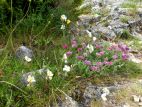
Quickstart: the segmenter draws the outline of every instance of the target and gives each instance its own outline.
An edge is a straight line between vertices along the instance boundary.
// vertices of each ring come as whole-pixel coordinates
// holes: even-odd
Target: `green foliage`
[[[130,17],[125,16],[121,16],[120,18],[121,22],[126,23],[128,22],[129,18]]]
[[[125,3],[124,3],[121,5],[123,9],[124,8],[137,8],[137,5],[135,3],[131,2],[127,2]]]
[[[120,38],[124,39],[128,39],[132,38],[132,36],[128,30],[123,30],[122,34],[121,34]]]
[[[20,35],[24,33],[24,34],[27,33],[32,32],[32,34],[36,35],[37,33],[46,26],[45,31],[48,30],[49,33],[54,32],[53,36],[54,35],[59,34],[61,33],[59,28],[61,23],[60,20],[60,16],[63,14],[67,15],[67,18],[68,16],[70,20],[74,20],[77,18],[78,14],[76,7],[80,5],[82,2],[82,0],[61,0],[63,1],[57,0],[31,0],[31,2],[28,0],[23,0],[19,1],[15,0],[8,0],[3,2],[1,0],[0,9],[0,30],[4,32],[2,34],[0,35],[5,35],[9,30],[10,27],[13,28],[18,24],[18,26],[15,30],[14,32],[16,32],[20,33]],[[5,27],[7,27],[8,28],[4,30]],[[47,23],[48,25],[48,28],[47,25],[46,27]],[[50,24],[48,24],[48,23],[50,22]]]

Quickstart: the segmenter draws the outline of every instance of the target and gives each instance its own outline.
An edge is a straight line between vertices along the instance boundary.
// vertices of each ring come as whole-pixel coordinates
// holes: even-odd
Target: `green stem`
[[[0,83],[5,83],[14,87],[25,94],[28,94],[20,88],[13,84],[6,81],[0,81]]]

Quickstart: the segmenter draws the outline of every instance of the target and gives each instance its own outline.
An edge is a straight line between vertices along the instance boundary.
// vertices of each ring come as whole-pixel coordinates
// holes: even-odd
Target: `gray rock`
[[[37,70],[25,73],[21,76],[21,83],[25,86],[29,85],[28,84],[28,81],[27,80],[29,75],[34,77],[36,79],[34,80],[45,79],[47,77],[47,73],[48,69],[44,68]],[[34,82],[33,85],[35,84]]]
[[[98,26],[97,27],[93,27],[92,30],[92,34],[95,36],[101,36],[109,40],[111,39],[111,40],[115,38],[116,36],[114,32],[112,32],[114,31],[108,28],[109,27]]]
[[[114,85],[115,86],[111,86],[107,87],[110,92],[111,93],[112,93],[118,90],[119,88],[118,87]]]
[[[16,51],[16,57],[20,59],[24,59],[25,57],[26,56],[30,58],[34,57],[33,56],[33,51],[25,46],[20,46]]]
[[[142,19],[133,19],[135,20],[128,21],[128,24],[132,27],[138,26],[142,26]]]
[[[79,107],[78,103],[69,96],[66,96],[65,100],[61,102],[60,101],[59,107]]]
[[[123,14],[124,15],[128,15],[128,13],[130,10],[130,8],[119,8],[118,13],[122,15]]]
[[[35,72],[30,72],[23,74],[21,78],[21,81],[24,86],[27,86],[28,85],[28,81],[27,80],[29,75],[35,77]],[[34,85],[34,84],[35,83],[31,84]]]
[[[122,34],[124,30],[124,29],[128,29],[129,28],[129,24],[123,23],[121,21],[117,20],[118,21],[112,21],[109,26],[111,26],[112,29],[116,35],[122,35]]]
[[[112,20],[110,24],[111,27],[112,25],[112,29],[120,28],[125,29],[127,29],[129,25],[125,23],[123,23],[119,20],[114,21]]]
[[[78,25],[79,27],[84,26],[86,28],[90,26],[88,25],[99,21],[101,18],[100,16],[90,15],[80,15],[79,18]]]
[[[87,87],[86,88],[84,92],[83,99],[84,99],[83,103],[85,106],[89,106],[91,101],[95,99],[98,100],[101,98],[102,92],[101,88],[100,88],[96,86],[90,85]]]

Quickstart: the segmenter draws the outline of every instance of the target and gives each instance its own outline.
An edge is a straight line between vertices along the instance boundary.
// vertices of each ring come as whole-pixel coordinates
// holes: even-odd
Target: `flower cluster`
[[[121,43],[116,44],[114,43],[110,43],[110,45],[107,41],[107,45],[104,45],[103,42],[94,42],[96,41],[96,37],[90,37],[92,38],[92,42],[90,43],[84,43],[78,42],[78,40],[74,38],[71,41],[69,46],[66,44],[63,45],[63,47],[65,50],[66,51],[64,55],[63,56],[64,61],[66,64],[63,69],[63,71],[65,71],[69,72],[70,70],[70,66],[66,65],[68,64],[73,65],[71,64],[78,65],[78,62],[82,62],[83,64],[82,68],[84,66],[86,66],[91,71],[95,71],[99,72],[105,67],[112,66],[116,61],[121,60],[127,60],[129,57],[128,52],[129,54],[129,49],[125,44]]]
[[[61,28],[60,29],[64,30],[66,28],[65,24],[67,24],[67,25],[71,23],[71,22],[67,17],[67,16],[63,14],[64,15],[61,15],[60,19],[62,22]]]
[[[46,74],[47,72],[46,79],[52,80],[53,74],[48,68],[47,70]]]
[[[36,82],[36,81],[34,77],[35,76],[29,75],[28,74],[27,80],[28,84],[27,85],[28,87],[34,85],[32,84]]]

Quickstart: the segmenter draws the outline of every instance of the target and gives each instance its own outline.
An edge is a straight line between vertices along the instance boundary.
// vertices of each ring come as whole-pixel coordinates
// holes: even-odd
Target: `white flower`
[[[65,65],[63,69],[63,71],[70,72],[70,68],[71,70],[70,66],[66,65]]]
[[[32,59],[27,56],[24,57],[27,62],[31,62]]]
[[[34,77],[35,76],[28,75],[27,82],[28,82],[27,86],[31,86],[32,83],[36,82],[36,81]]]
[[[106,95],[107,97],[106,93],[103,93],[101,96],[101,97],[103,101],[107,101]]]
[[[93,37],[93,41],[95,42],[97,38],[95,37]]]
[[[88,53],[87,54],[86,52],[82,54],[86,57],[88,56]]]
[[[53,74],[48,68],[47,70],[47,75],[46,79],[47,79],[51,80],[53,76]]]
[[[113,28],[110,26],[107,27],[111,30]]]
[[[86,30],[87,33],[90,38],[92,37],[92,33],[88,30]]]
[[[63,59],[66,64],[67,62],[67,57],[66,52],[63,56]]]
[[[62,20],[60,21],[65,21],[66,23],[67,17],[67,16],[63,14],[63,16],[62,14],[60,19]]]
[[[107,89],[106,87],[102,89],[103,93],[106,93],[106,95],[109,95],[110,91],[109,92],[108,87]]]
[[[93,45],[88,44],[87,47],[87,48],[89,51],[89,53],[91,53],[95,50],[94,49]]]
[[[60,29],[64,30],[65,29],[65,25],[61,25],[61,28]]]

